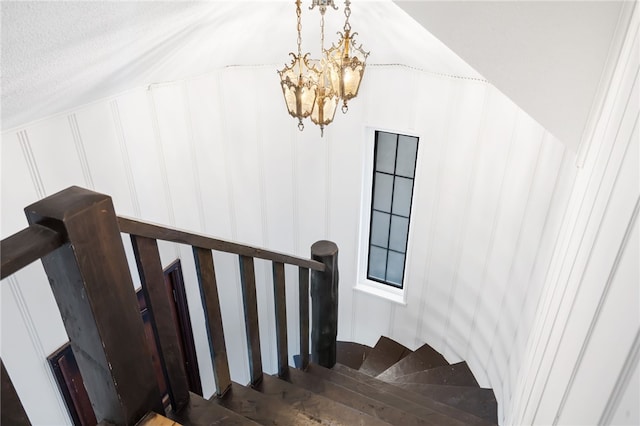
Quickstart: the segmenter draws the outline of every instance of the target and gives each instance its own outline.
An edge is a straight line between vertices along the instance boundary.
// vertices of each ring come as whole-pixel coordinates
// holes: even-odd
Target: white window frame
[[[408,280],[411,261],[413,234],[412,230],[414,222],[410,218],[407,245],[407,250],[405,260],[405,271],[401,288],[375,281],[367,278],[370,232],[374,161],[375,137],[375,132],[379,131],[416,137],[419,139],[413,190],[410,216],[413,217],[416,198],[418,192],[420,159],[420,144],[421,136],[409,131],[366,126],[364,130],[364,151],[362,169],[362,180],[360,214],[358,259],[357,281],[354,290],[377,296],[402,305],[406,305],[407,291],[409,284]]]

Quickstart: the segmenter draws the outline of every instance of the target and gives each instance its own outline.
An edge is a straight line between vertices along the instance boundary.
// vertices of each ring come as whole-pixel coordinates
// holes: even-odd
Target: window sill
[[[355,284],[354,290],[379,297],[406,307],[407,304],[405,291],[403,289],[393,288],[389,286],[386,288],[388,286],[370,281],[365,281],[367,282]]]

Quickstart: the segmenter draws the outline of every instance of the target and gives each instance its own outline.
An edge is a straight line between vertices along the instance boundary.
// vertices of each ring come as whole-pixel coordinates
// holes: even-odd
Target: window
[[[409,136],[379,131],[375,131],[373,185],[371,201],[367,275],[368,279],[390,285],[401,289],[403,285],[410,218],[418,144],[418,138]]]

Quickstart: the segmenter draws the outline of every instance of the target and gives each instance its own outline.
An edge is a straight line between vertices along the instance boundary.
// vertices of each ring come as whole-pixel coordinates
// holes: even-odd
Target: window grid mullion
[[[371,263],[367,264],[367,277],[375,281],[402,288],[405,272],[408,241],[408,225],[410,221],[411,209],[413,202],[413,193],[417,161],[417,145],[418,141],[416,139],[413,173],[413,177],[402,177],[411,180],[411,199],[409,202],[409,216],[393,213],[396,191],[396,183],[398,179],[397,171],[398,163],[400,134],[394,134],[395,138],[394,145],[393,173],[378,170],[377,163],[378,161],[379,135],[384,132],[375,131],[374,152],[373,183],[371,205],[369,243],[369,262],[371,257],[371,251],[374,246],[385,251],[383,270],[381,272],[385,279],[381,279],[369,274]],[[374,208],[375,194],[375,190],[377,186],[377,173],[383,174],[392,177],[391,196],[391,202],[390,211],[388,212]],[[373,223],[373,212],[388,214],[389,216],[387,243],[385,247],[372,243],[371,238]],[[407,219],[407,228],[406,232],[404,252],[396,250],[390,248],[392,223],[393,216]],[[391,252],[402,255],[404,260],[401,272],[400,283],[390,282],[388,278],[389,271],[388,268],[389,256]]]
[[[389,254],[390,249],[391,229],[391,216],[393,213],[394,199],[395,195],[396,175],[397,164],[398,152],[398,143],[399,137],[397,134],[395,137],[395,143],[393,171],[393,176],[392,174],[393,181],[392,188],[390,214],[388,231],[387,242],[387,248],[385,262],[385,281],[388,281],[388,276]]]

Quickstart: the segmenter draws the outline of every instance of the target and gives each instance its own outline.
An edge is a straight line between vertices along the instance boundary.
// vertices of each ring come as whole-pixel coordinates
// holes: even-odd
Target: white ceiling
[[[276,70],[290,60],[288,53],[296,48],[296,21],[295,7],[292,1],[235,1],[188,2],[0,2],[2,13],[2,123],[4,128],[12,127],[135,87],[174,80],[205,73],[217,68],[233,65],[272,65],[274,69],[274,84],[278,85]],[[480,78],[477,73],[392,2],[386,1],[356,2],[352,6],[351,25],[360,34],[356,39],[371,51],[369,64],[399,63],[441,73]],[[319,11],[308,11],[308,1],[303,2],[303,51],[319,52]],[[338,11],[327,11],[326,34],[327,45],[337,40],[336,32],[343,27],[343,8]]]
[[[274,65],[274,71],[288,61],[287,53],[295,48],[295,14],[293,1],[257,1],[169,2],[0,2],[2,17],[2,128],[7,129],[133,88],[202,74],[221,67],[237,65]],[[576,151],[616,33],[622,2],[610,1],[533,2],[431,1],[394,2],[386,1],[354,1],[351,22],[365,48],[371,51],[370,64],[402,64],[431,72],[469,78],[486,78],[571,148]],[[303,50],[319,51],[319,15],[316,10],[309,12],[306,0],[303,9]],[[328,44],[336,39],[335,32],[342,27],[341,11],[327,11],[326,37]]]

